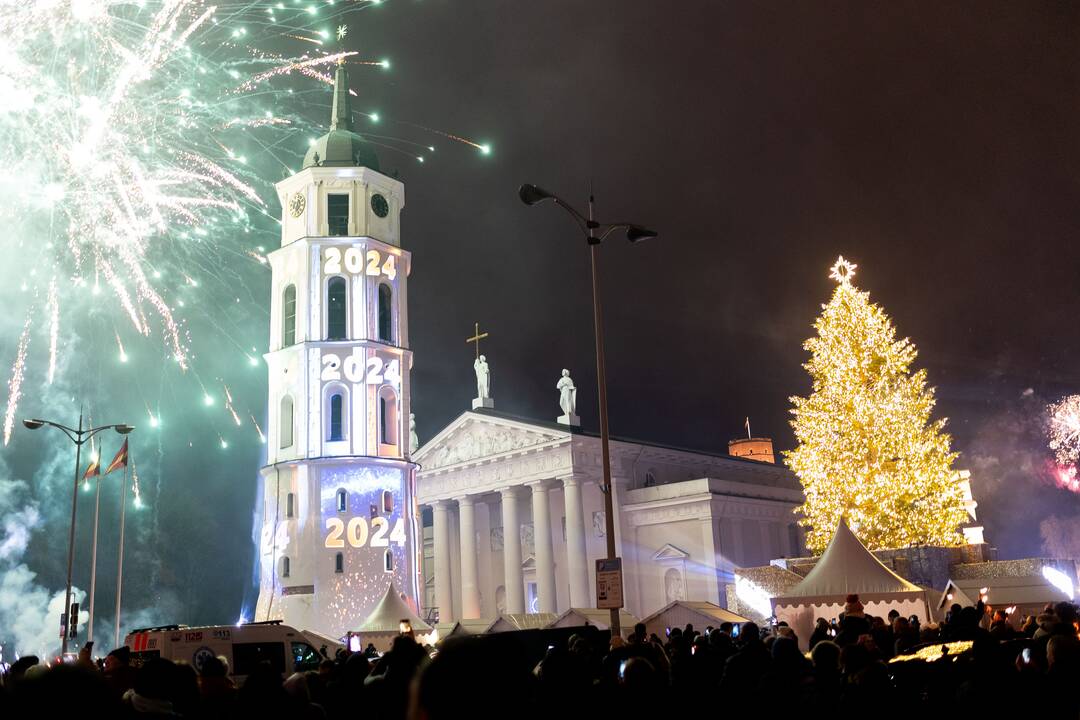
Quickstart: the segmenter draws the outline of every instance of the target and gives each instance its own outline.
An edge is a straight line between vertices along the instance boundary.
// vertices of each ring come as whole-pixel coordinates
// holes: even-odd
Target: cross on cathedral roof
[[[489,336],[488,332],[481,333],[479,329],[479,325],[478,322],[474,324],[474,335],[471,337],[464,340],[468,343],[475,343],[475,349],[476,359],[479,359],[480,355],[479,346],[479,341]]]

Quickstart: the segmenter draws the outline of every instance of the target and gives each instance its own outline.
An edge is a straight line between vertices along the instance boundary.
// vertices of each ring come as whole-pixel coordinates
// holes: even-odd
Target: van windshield
[[[250,675],[260,663],[265,662],[269,663],[274,672],[281,674],[286,671],[285,652],[284,642],[266,642],[262,643],[233,643],[233,674],[243,676]]]
[[[301,672],[309,670],[317,670],[322,658],[311,645],[303,642],[293,641],[291,645],[295,672]]]

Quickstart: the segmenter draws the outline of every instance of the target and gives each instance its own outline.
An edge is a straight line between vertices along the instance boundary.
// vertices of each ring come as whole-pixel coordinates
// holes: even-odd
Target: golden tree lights
[[[817,335],[803,343],[812,356],[805,366],[814,383],[810,397],[792,397],[797,448],[785,454],[787,463],[800,479],[806,496],[802,523],[809,528],[805,544],[816,554],[825,549],[842,515],[854,531],[869,549],[925,544],[952,545],[962,542],[958,527],[967,520],[962,488],[953,480],[951,439],[943,430],[946,419],[931,420],[935,390],[927,387],[925,370],[910,371],[918,351],[908,339],[897,340],[895,329],[885,312],[851,283],[857,266],[840,257],[829,275],[839,283],[814,325]]]

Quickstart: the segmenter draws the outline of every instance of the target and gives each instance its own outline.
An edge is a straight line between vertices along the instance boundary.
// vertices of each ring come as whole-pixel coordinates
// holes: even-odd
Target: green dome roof
[[[377,156],[372,145],[361,136],[353,131],[348,85],[347,72],[343,64],[338,64],[335,78],[331,126],[329,132],[318,139],[308,150],[304,157],[303,168],[316,167],[365,167],[378,171],[379,165]]]
[[[319,166],[327,167],[362,166],[378,171],[379,167],[378,159],[372,146],[360,135],[348,130],[332,129],[320,138],[308,149],[304,159],[303,168]]]

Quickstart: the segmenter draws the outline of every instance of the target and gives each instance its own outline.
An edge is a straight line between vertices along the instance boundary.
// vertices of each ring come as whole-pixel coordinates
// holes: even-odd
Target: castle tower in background
[[[775,459],[772,440],[769,438],[749,437],[730,440],[728,444],[728,454],[732,456],[765,463],[775,464]]]
[[[267,460],[261,472],[260,592],[254,620],[281,619],[289,625],[338,637],[361,624],[392,583],[415,610],[418,587],[417,522],[414,492],[416,466],[409,460],[410,373],[412,358],[408,340],[407,287],[411,258],[400,246],[399,214],[404,204],[404,184],[382,174],[373,147],[353,131],[346,68],[337,66],[330,131],[310,146],[300,172],[276,184],[282,211],[282,245],[267,256],[272,270],[270,348],[265,356],[269,377]]]

